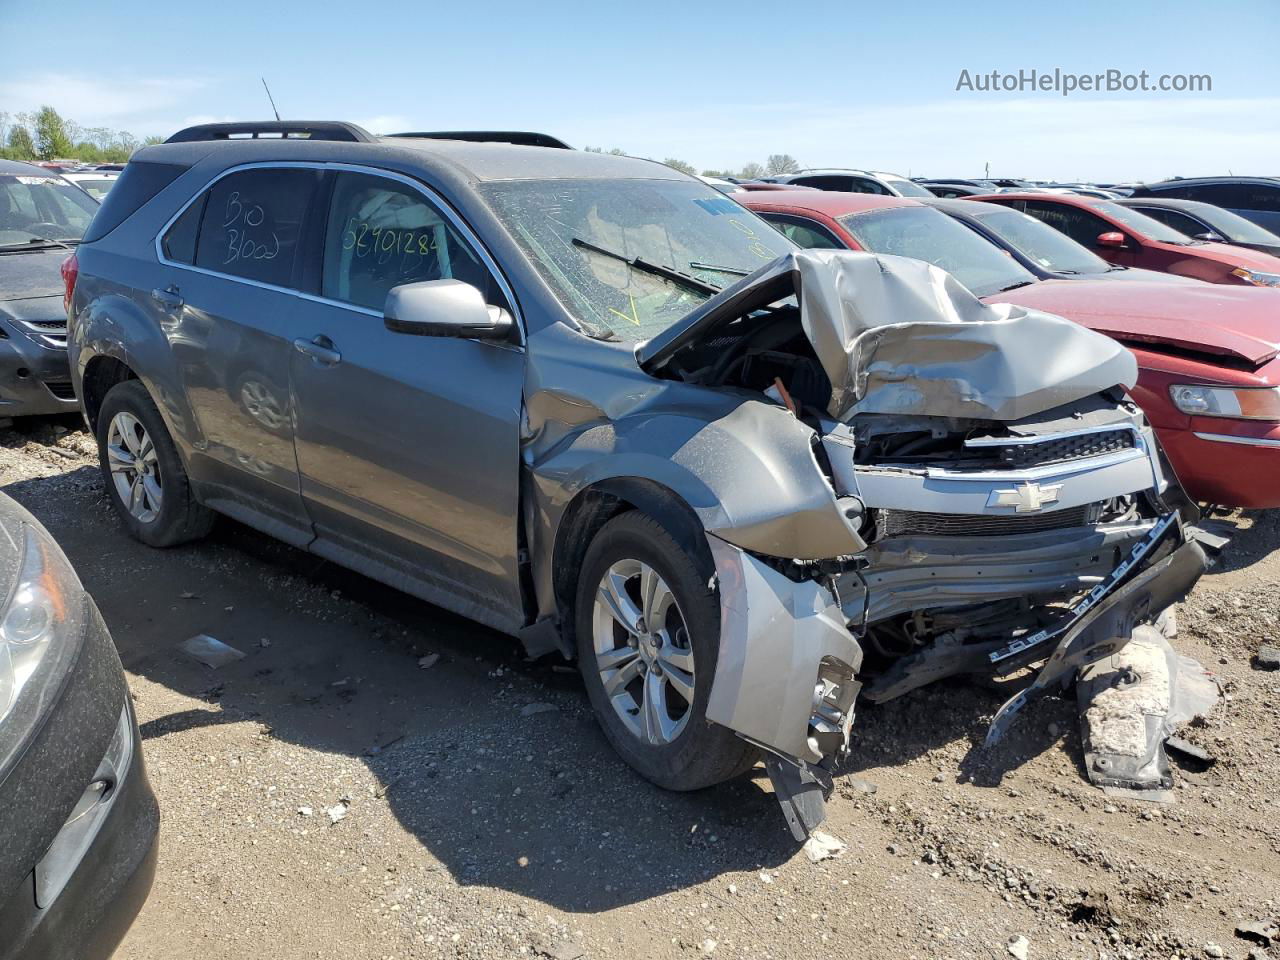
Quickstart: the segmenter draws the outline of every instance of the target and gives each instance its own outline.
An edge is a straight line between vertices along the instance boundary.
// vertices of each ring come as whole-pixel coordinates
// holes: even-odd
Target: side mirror
[[[384,324],[391,331],[413,335],[473,339],[498,340],[509,338],[514,324],[511,315],[501,308],[489,305],[476,287],[458,280],[442,279],[398,285],[389,291],[384,304]]]
[[[1194,239],[1209,242],[1217,242],[1221,243],[1226,242],[1226,238],[1215,232],[1210,231],[1194,235]]]
[[[1126,250],[1125,236],[1122,232],[1115,231],[1101,233],[1096,240],[1097,247]]]

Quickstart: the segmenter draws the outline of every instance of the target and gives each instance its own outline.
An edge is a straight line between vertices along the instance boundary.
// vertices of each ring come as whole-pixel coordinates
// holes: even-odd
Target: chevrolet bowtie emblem
[[[1044,506],[1057,501],[1062,484],[1043,486],[1035,482],[1027,482],[1012,489],[992,490],[987,503],[987,507],[1013,507],[1016,513],[1040,511]]]

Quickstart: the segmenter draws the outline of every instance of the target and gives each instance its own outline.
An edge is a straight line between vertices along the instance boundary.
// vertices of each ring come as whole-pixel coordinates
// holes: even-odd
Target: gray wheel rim
[[[641,742],[656,746],[672,742],[684,729],[692,713],[696,687],[694,658],[686,623],[671,589],[653,568],[637,559],[622,559],[613,564],[600,580],[593,608],[593,641],[596,665],[607,699],[626,729]]]
[[[162,480],[155,446],[146,429],[137,417],[127,412],[120,412],[114,416],[108,428],[107,453],[111,477],[116,493],[131,515],[143,523],[154,522],[163,504]]]

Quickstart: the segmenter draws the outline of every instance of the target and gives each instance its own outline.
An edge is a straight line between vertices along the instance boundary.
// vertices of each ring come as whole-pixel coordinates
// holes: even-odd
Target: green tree
[[[758,163],[747,163],[737,175],[742,179],[758,179],[766,174],[765,168]]]
[[[68,156],[74,148],[67,134],[63,120],[56,110],[51,106],[42,106],[35,119],[35,145],[37,154],[41,159],[48,160]]]
[[[20,160],[31,160],[36,159],[36,148],[29,130],[21,124],[15,124],[10,128],[6,148],[6,152],[11,159]]]
[[[697,170],[693,165],[681,160],[669,157],[661,161],[666,165],[678,171],[690,176],[697,176]]]

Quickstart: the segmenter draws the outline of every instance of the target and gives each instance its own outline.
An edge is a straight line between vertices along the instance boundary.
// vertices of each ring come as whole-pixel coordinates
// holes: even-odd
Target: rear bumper
[[[1224,506],[1263,509],[1280,507],[1280,428],[1270,424],[1196,418],[1189,429],[1160,430],[1159,437],[1179,479],[1189,496],[1196,500]]]
[[[15,330],[5,339],[0,339],[0,417],[59,414],[78,411],[79,405],[72,390],[69,365],[66,349],[45,346]]]

